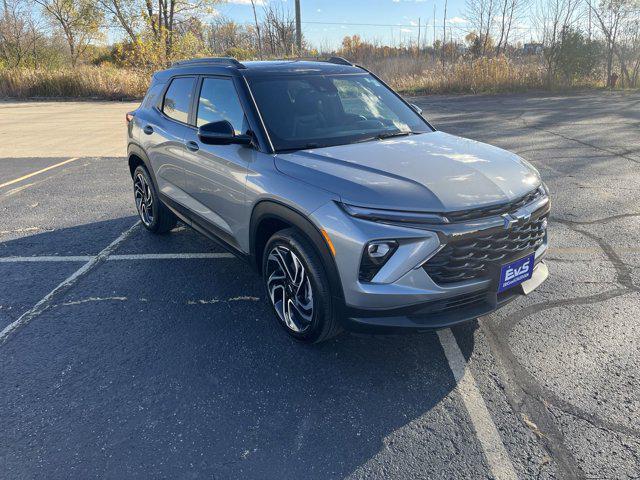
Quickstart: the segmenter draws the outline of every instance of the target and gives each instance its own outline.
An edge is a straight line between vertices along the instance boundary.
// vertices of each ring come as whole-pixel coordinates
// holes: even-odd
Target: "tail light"
[[[133,120],[134,116],[133,112],[127,112],[125,118],[126,116],[126,123],[128,124]]]

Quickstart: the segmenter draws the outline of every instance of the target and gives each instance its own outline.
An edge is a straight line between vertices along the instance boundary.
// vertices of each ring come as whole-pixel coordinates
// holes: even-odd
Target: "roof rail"
[[[303,57],[283,58],[277,60],[284,61],[307,61],[318,62],[329,63],[348,66],[353,66],[355,65],[342,57],[334,56],[328,58],[324,57],[316,57],[311,56],[307,57]]]
[[[354,64],[345,59],[345,58],[337,56],[333,56],[326,60],[329,63],[337,64],[341,65],[354,66]]]
[[[178,61],[173,63],[171,67],[177,67],[213,64],[226,65],[235,67],[239,69],[245,69],[246,66],[234,58],[228,57],[204,57],[202,58],[197,58],[185,60]]]

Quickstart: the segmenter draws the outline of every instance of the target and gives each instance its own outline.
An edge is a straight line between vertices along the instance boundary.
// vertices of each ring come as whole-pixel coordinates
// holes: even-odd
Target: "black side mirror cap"
[[[236,135],[233,127],[229,121],[225,120],[220,120],[222,121],[213,122],[202,125],[198,128],[198,137],[202,143],[213,145],[225,145],[234,144],[249,145],[254,141],[251,135]]]

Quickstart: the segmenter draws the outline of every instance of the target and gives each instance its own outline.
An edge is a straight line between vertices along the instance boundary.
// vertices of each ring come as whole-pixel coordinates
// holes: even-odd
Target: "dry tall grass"
[[[110,67],[101,67],[83,66],[83,67],[54,70],[40,69],[0,69],[0,97],[26,98],[45,97],[97,98],[117,100],[139,98],[144,95],[151,75],[133,70],[121,69]]]
[[[397,89],[405,93],[488,93],[521,91],[533,89],[543,89],[547,87],[545,67],[537,61],[530,62],[514,61],[503,57],[497,58],[483,58],[475,60],[460,60],[455,63],[446,64],[444,68],[438,61],[431,61],[427,63],[423,60],[407,57],[380,59],[364,62],[366,67],[380,76]]]
[[[423,57],[402,56],[381,58],[363,59],[362,64],[378,75],[399,91],[406,94],[429,93],[486,93],[509,92],[548,88],[544,65],[537,58],[527,61],[510,59],[503,57],[472,60],[461,59],[454,63],[449,63],[443,68],[439,62]],[[47,70],[13,69],[0,69],[0,97],[26,98],[45,97],[98,98],[115,100],[141,98],[146,90],[152,73],[106,66],[98,67],[84,66],[74,69]],[[575,87],[597,87],[602,86],[596,79],[582,79]]]

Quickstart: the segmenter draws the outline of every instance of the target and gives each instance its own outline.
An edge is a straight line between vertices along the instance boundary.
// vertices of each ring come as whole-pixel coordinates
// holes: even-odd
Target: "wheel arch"
[[[263,200],[256,204],[252,212],[250,226],[250,261],[257,271],[261,274],[261,262],[264,249],[268,240],[275,232],[285,228],[295,227],[306,237],[315,248],[321,259],[329,280],[333,296],[344,299],[342,285],[334,258],[327,245],[318,227],[311,222],[304,214],[291,207],[272,200]]]
[[[128,148],[128,165],[131,176],[133,177],[133,174],[136,168],[141,165],[145,167],[149,173],[156,188],[158,187],[156,178],[155,173],[151,167],[150,161],[148,157],[142,148],[137,144],[133,143],[129,143]]]

